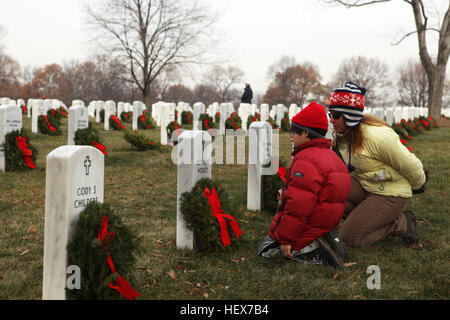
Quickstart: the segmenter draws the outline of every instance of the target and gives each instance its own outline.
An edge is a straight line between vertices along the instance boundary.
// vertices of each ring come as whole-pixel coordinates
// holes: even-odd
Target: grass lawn
[[[139,253],[135,270],[128,278],[143,300],[194,299],[290,300],[304,299],[449,299],[450,277],[450,235],[449,231],[450,193],[449,171],[450,165],[450,128],[439,128],[416,137],[409,144],[431,174],[425,194],[414,195],[407,208],[413,210],[418,218],[418,232],[424,248],[418,249],[403,248],[400,238],[392,237],[375,246],[351,250],[346,268],[338,270],[323,266],[302,265],[279,258],[268,260],[258,257],[255,253],[258,244],[265,236],[272,217],[268,212],[246,211],[247,165],[213,165],[212,174],[227,190],[237,212],[230,212],[237,220],[244,234],[237,244],[219,252],[203,253],[175,249],[177,167],[171,162],[170,149],[160,152],[154,150],[142,152],[132,150],[119,131],[104,132],[102,124],[94,124],[100,133],[108,154],[105,158],[104,198],[132,229],[139,238],[143,249]],[[32,133],[31,142],[38,150],[37,168],[33,171],[0,173],[0,299],[36,300],[42,297],[44,227],[45,205],[45,166],[47,153],[67,142],[67,119],[62,120],[63,136],[55,137]],[[370,275],[366,271],[371,264],[379,266],[381,273],[381,290],[368,290],[366,283]],[[280,136],[280,158],[289,165],[291,145],[288,134],[283,132]],[[159,130],[140,131],[154,141],[159,141]],[[23,117],[23,126],[31,131],[31,119]],[[132,124],[124,124],[130,129]]]

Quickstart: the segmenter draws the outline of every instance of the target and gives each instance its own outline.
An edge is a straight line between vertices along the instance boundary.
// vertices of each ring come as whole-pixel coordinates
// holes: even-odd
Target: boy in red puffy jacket
[[[344,212],[344,207],[350,188],[351,182],[348,170],[343,161],[331,149],[331,140],[324,138],[328,128],[328,118],[322,105],[313,102],[292,118],[291,126],[291,137],[294,147],[292,163],[286,178],[286,183],[282,191],[278,211],[274,217],[270,226],[268,235],[259,246],[258,254],[264,257],[270,257],[281,253],[285,257],[300,262],[330,265],[336,267],[342,267],[342,259],[340,253],[342,246],[336,238],[330,235],[330,231],[337,228]]]

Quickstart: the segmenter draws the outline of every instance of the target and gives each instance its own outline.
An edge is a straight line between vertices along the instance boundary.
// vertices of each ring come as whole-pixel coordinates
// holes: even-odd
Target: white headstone
[[[79,129],[83,129],[88,128],[89,124],[88,113],[88,109],[83,105],[76,105],[78,106],[73,106],[69,108],[68,127],[68,145],[75,145],[74,136],[75,138],[75,132]]]
[[[193,115],[193,130],[200,130],[202,129],[202,125],[200,120],[199,119],[200,115],[204,113],[205,113],[205,106],[202,102],[198,102],[194,104],[193,109],[194,110]]]
[[[106,100],[104,107],[105,111],[104,116],[104,130],[109,132],[110,128],[109,120],[111,116],[115,116],[116,114],[116,109],[115,102],[111,100],[107,101]]]
[[[185,221],[180,210],[180,197],[182,193],[191,191],[196,182],[202,178],[211,178],[212,175],[211,170],[212,160],[211,156],[212,148],[212,139],[210,134],[205,131],[196,131],[185,131],[178,137],[178,154],[177,163],[178,167],[177,178],[177,214],[176,245],[178,249],[189,249],[191,250],[195,248],[193,232],[187,229]]]
[[[45,105],[43,100],[33,100],[32,117],[32,133],[37,133],[40,131],[38,127],[38,117],[41,115],[47,115],[47,108]]]
[[[100,114],[101,110],[104,110],[104,101],[98,100],[100,101],[96,101],[96,123],[100,123],[101,122],[101,118]]]
[[[266,121],[269,117],[269,105],[267,104],[261,104],[261,121]]]
[[[247,208],[250,210],[261,210],[263,206],[262,196],[263,198],[262,173],[262,166],[269,163],[272,156],[272,126],[267,122],[251,122],[248,133],[249,137],[249,155],[247,193]]]
[[[220,135],[225,135],[225,123],[227,118],[228,110],[228,104],[226,103],[221,103],[220,106],[220,128],[219,126],[220,131]]]
[[[0,108],[0,146],[5,140],[5,136],[9,133],[13,131],[22,129],[22,112],[20,108],[15,105],[2,105]],[[3,172],[7,171],[7,166],[6,162],[5,155],[1,150],[0,152],[0,172]]]
[[[395,107],[394,110],[394,119],[395,123],[400,123],[402,119],[402,108],[400,107]]]
[[[168,115],[169,105],[165,104],[159,107],[160,117],[160,143],[163,145],[167,145],[168,139],[169,138],[167,134],[167,127],[169,123],[168,120]]]
[[[92,201],[103,202],[104,190],[104,155],[96,148],[89,146],[61,146],[49,153],[46,162],[46,181],[45,214],[43,281],[43,300],[62,300],[66,299],[67,259],[67,245],[72,236],[75,224],[81,211]]]
[[[394,122],[394,108],[390,107],[387,107],[385,111],[385,112],[386,121],[391,127]]]

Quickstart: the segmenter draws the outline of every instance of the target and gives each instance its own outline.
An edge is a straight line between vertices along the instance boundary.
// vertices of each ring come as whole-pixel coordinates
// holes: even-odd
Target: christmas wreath
[[[145,136],[136,132],[136,131],[125,130],[124,133],[124,139],[134,148],[141,151],[150,150],[157,149],[155,150],[160,150],[161,148],[161,144],[159,143],[153,142],[151,141]]]
[[[47,115],[40,115],[38,118],[38,126],[41,133],[49,135],[58,136],[62,134],[60,127],[60,123],[58,118],[55,116],[53,116],[52,110],[48,111]]]
[[[137,123],[138,121],[138,128],[141,129],[147,130],[148,129],[154,129],[156,126],[154,122],[148,114],[146,110],[138,117]]]
[[[284,116],[281,121],[281,131],[286,132],[290,132],[290,122],[289,118],[288,113],[285,113]]]
[[[232,129],[236,130],[241,129],[242,125],[242,121],[240,117],[234,112],[230,115],[230,116],[225,122],[225,128],[228,129]]]
[[[272,175],[262,175],[263,183],[263,198],[264,208],[271,213],[275,214],[277,212],[278,204],[278,191],[284,187],[286,179],[287,169],[283,161],[280,160],[279,162],[274,162],[273,165],[277,166],[277,173]],[[268,164],[263,167],[270,167],[270,164]]]
[[[249,125],[253,122],[261,121],[261,117],[259,113],[255,113],[255,115],[249,115],[247,119],[247,124],[249,128],[251,126]]]
[[[75,133],[74,137],[75,145],[86,145],[93,146],[100,150],[104,155],[107,155],[106,148],[106,147],[102,145],[100,137],[98,132],[93,126],[91,122],[89,122],[88,128],[82,129],[78,129]]]
[[[62,117],[68,117],[68,113],[67,111],[64,107],[60,107],[57,111],[60,115]]]
[[[124,130],[125,128],[118,118],[114,115],[111,115],[109,119],[109,125],[115,130]]]
[[[66,290],[69,299],[86,300],[117,299],[124,298],[130,300],[140,296],[124,278],[130,279],[131,272],[134,268],[135,258],[135,251],[139,250],[137,238],[122,221],[120,215],[114,213],[109,204],[102,204],[92,200],[80,214],[74,228],[73,236],[67,245],[68,257],[68,264],[78,266],[81,271],[81,289]]]
[[[220,123],[220,112],[217,112],[214,117],[215,123]]]
[[[192,112],[188,111],[183,111],[181,114],[181,123],[184,124],[192,124],[193,115]]]
[[[120,115],[120,120],[124,122],[128,122],[128,123],[132,121],[132,113],[131,111],[127,112],[123,111]]]
[[[213,120],[213,118],[209,116],[209,115],[205,113],[206,114],[201,114],[199,118],[199,121],[201,121],[202,127],[202,129],[200,130],[206,131],[215,127]]]
[[[173,121],[169,123],[166,128],[167,132],[167,138],[173,141],[172,136],[173,132],[176,131],[177,133],[178,138],[181,133],[178,122],[174,121]],[[174,141],[174,144],[176,144],[176,141]]]
[[[5,155],[6,166],[8,171],[21,171],[29,169],[34,169],[37,158],[37,151],[35,147],[30,143],[30,136],[27,130],[22,129],[20,130],[15,130],[5,135],[5,141],[0,145],[0,149]]]
[[[212,251],[218,249],[227,248],[227,246],[235,243],[241,234],[243,234],[236,221],[230,214],[233,210],[230,204],[227,192],[217,183],[208,178],[201,178],[194,186],[190,192],[182,193],[180,197],[180,210],[186,223],[187,228],[194,232],[194,246],[197,251]],[[235,237],[231,236],[234,232]]]
[[[267,122],[271,125],[273,129],[277,129],[278,127],[278,126],[275,121],[276,120],[272,119],[269,115],[269,118],[265,121]]]

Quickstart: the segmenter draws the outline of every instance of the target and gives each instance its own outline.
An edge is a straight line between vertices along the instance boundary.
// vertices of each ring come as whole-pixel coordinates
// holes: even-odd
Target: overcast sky
[[[393,73],[402,62],[410,58],[419,60],[417,37],[412,35],[397,46],[390,45],[394,40],[400,38],[402,34],[415,30],[414,20],[411,7],[402,1],[350,9],[337,5],[331,6],[317,0],[208,0],[221,15],[218,25],[225,35],[222,45],[233,64],[241,68],[245,73],[245,80],[249,81],[255,91],[263,93],[268,85],[266,73],[270,65],[283,55],[295,56],[298,62],[311,62],[317,66],[326,83],[334,73],[343,59],[358,55],[378,58],[387,63]],[[52,63],[61,63],[74,59],[82,60],[93,53],[86,30],[83,26],[83,0],[0,0],[0,25],[6,28],[7,33],[3,40],[5,51],[23,67],[30,65],[40,67]],[[449,0],[435,0],[435,10],[445,11]],[[436,44],[430,48],[430,54],[436,55]]]

